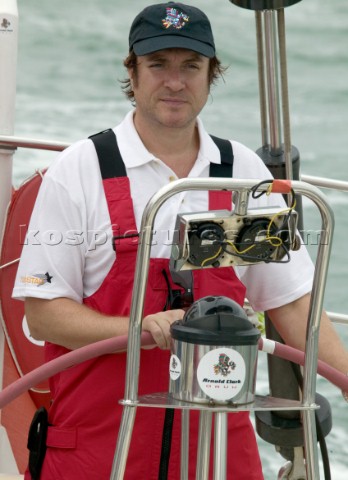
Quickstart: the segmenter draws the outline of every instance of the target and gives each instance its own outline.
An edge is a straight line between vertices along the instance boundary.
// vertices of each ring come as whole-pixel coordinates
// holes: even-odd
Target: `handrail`
[[[70,145],[70,143],[62,142],[51,140],[43,140],[32,138],[28,138],[16,136],[8,136],[0,135],[0,147],[12,148],[16,149],[17,147],[43,150],[58,151],[62,151]],[[344,181],[301,174],[301,180],[318,187],[329,188],[348,192],[348,181]]]
[[[15,149],[18,147],[26,148],[47,150],[54,151],[62,151],[70,145],[69,143],[60,142],[51,140],[43,140],[39,139],[29,138],[14,136],[8,136],[0,135],[0,148],[3,147],[7,148],[11,147]]]
[[[321,177],[306,175],[301,174],[301,180],[305,182],[313,185],[317,187],[329,188],[332,189],[344,191],[348,192],[348,181],[343,181]]]
[[[334,312],[326,312],[331,322],[348,326],[348,315]]]

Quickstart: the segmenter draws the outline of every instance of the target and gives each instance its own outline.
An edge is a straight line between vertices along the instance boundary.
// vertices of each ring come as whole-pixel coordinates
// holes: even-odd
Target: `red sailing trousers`
[[[46,455],[40,480],[109,480],[122,411],[118,401],[124,397],[126,354],[122,353],[94,359],[60,373],[51,379],[50,384],[53,400],[49,413],[50,426],[48,431]],[[136,259],[137,243],[128,238],[120,240],[116,245],[116,259],[100,288],[83,302],[91,308],[109,315],[129,315]],[[125,479],[157,480],[160,455],[164,413],[163,409],[138,407],[128,458]],[[228,471],[228,480],[262,480],[263,476],[254,433],[247,413],[229,414]],[[208,295],[225,295],[243,305],[245,289],[236,276],[232,268],[198,270],[194,272],[194,299]],[[136,229],[128,177],[103,180],[112,225],[116,226],[118,236]],[[169,379],[169,352],[155,348],[151,350],[142,350],[139,386],[139,396],[146,393],[168,391]],[[163,274],[164,268],[170,280],[167,259],[151,259],[144,315],[161,311],[166,302],[168,288]],[[169,476],[169,480],[180,479],[180,411],[177,411],[174,424]],[[197,446],[198,412],[190,412],[190,480],[195,478],[195,462]],[[210,192],[209,209],[226,209],[225,192]],[[45,356],[50,360],[67,352],[63,347],[47,343]],[[231,207],[231,196],[226,201]],[[28,473],[25,478],[31,479]]]

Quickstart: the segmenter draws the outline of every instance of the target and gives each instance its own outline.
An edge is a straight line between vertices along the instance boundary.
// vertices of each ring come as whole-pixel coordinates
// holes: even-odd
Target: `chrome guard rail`
[[[348,326],[348,315],[334,312],[326,312],[330,320],[334,323]]]
[[[8,136],[0,135],[0,148],[4,147],[9,149],[11,148],[16,149],[17,147],[33,149],[39,149],[53,151],[61,151],[68,147],[70,143],[65,143],[52,140],[43,140],[39,139],[29,138],[14,136]]]
[[[348,182],[344,181],[320,177],[305,175],[301,174],[301,180],[310,184],[320,187],[338,190],[348,192]]]
[[[140,243],[137,255],[133,292],[130,315],[130,322],[127,355],[125,398],[123,402],[124,408],[111,477],[111,479],[121,480],[124,474],[135,415],[136,406],[138,399],[138,383],[140,364],[140,337],[149,267],[149,263],[153,231],[155,218],[159,209],[170,197],[183,191],[198,190],[229,190],[238,191],[249,190],[258,184],[260,180],[224,179],[223,178],[183,179],[175,181],[162,188],[151,198],[146,207],[143,214],[140,232]],[[317,363],[318,359],[318,342],[320,322],[334,228],[334,218],[332,210],[321,191],[316,187],[301,181],[293,181],[292,186],[296,194],[304,195],[313,201],[320,211],[322,222],[321,235],[318,250],[308,320],[306,343],[306,358],[303,375],[304,383],[302,404],[303,410],[304,438],[308,480],[316,480],[320,478],[319,473],[316,429],[314,412]],[[261,185],[257,191],[267,191],[267,185]]]
[[[70,143],[51,140],[45,140],[34,138],[0,135],[0,148],[15,149],[18,147],[23,148],[35,149],[61,152],[70,145]],[[348,192],[348,181],[344,181],[313,176],[301,174],[301,180],[310,184],[320,187],[339,190]]]

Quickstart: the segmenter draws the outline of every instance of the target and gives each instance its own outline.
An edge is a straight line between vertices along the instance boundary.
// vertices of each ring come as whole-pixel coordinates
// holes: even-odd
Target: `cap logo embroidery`
[[[166,14],[167,14],[165,19],[161,19],[163,24],[166,29],[170,28],[171,26],[176,29],[180,29],[184,27],[189,21],[189,16],[183,13],[184,12],[180,12],[175,8],[167,7],[166,10]]]

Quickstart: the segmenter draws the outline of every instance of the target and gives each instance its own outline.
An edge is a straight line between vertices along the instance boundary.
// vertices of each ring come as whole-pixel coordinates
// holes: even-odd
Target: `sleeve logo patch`
[[[21,277],[21,281],[22,283],[35,285],[39,287],[47,283],[52,283],[51,281],[53,277],[47,272],[44,274],[37,274],[25,276]]]

